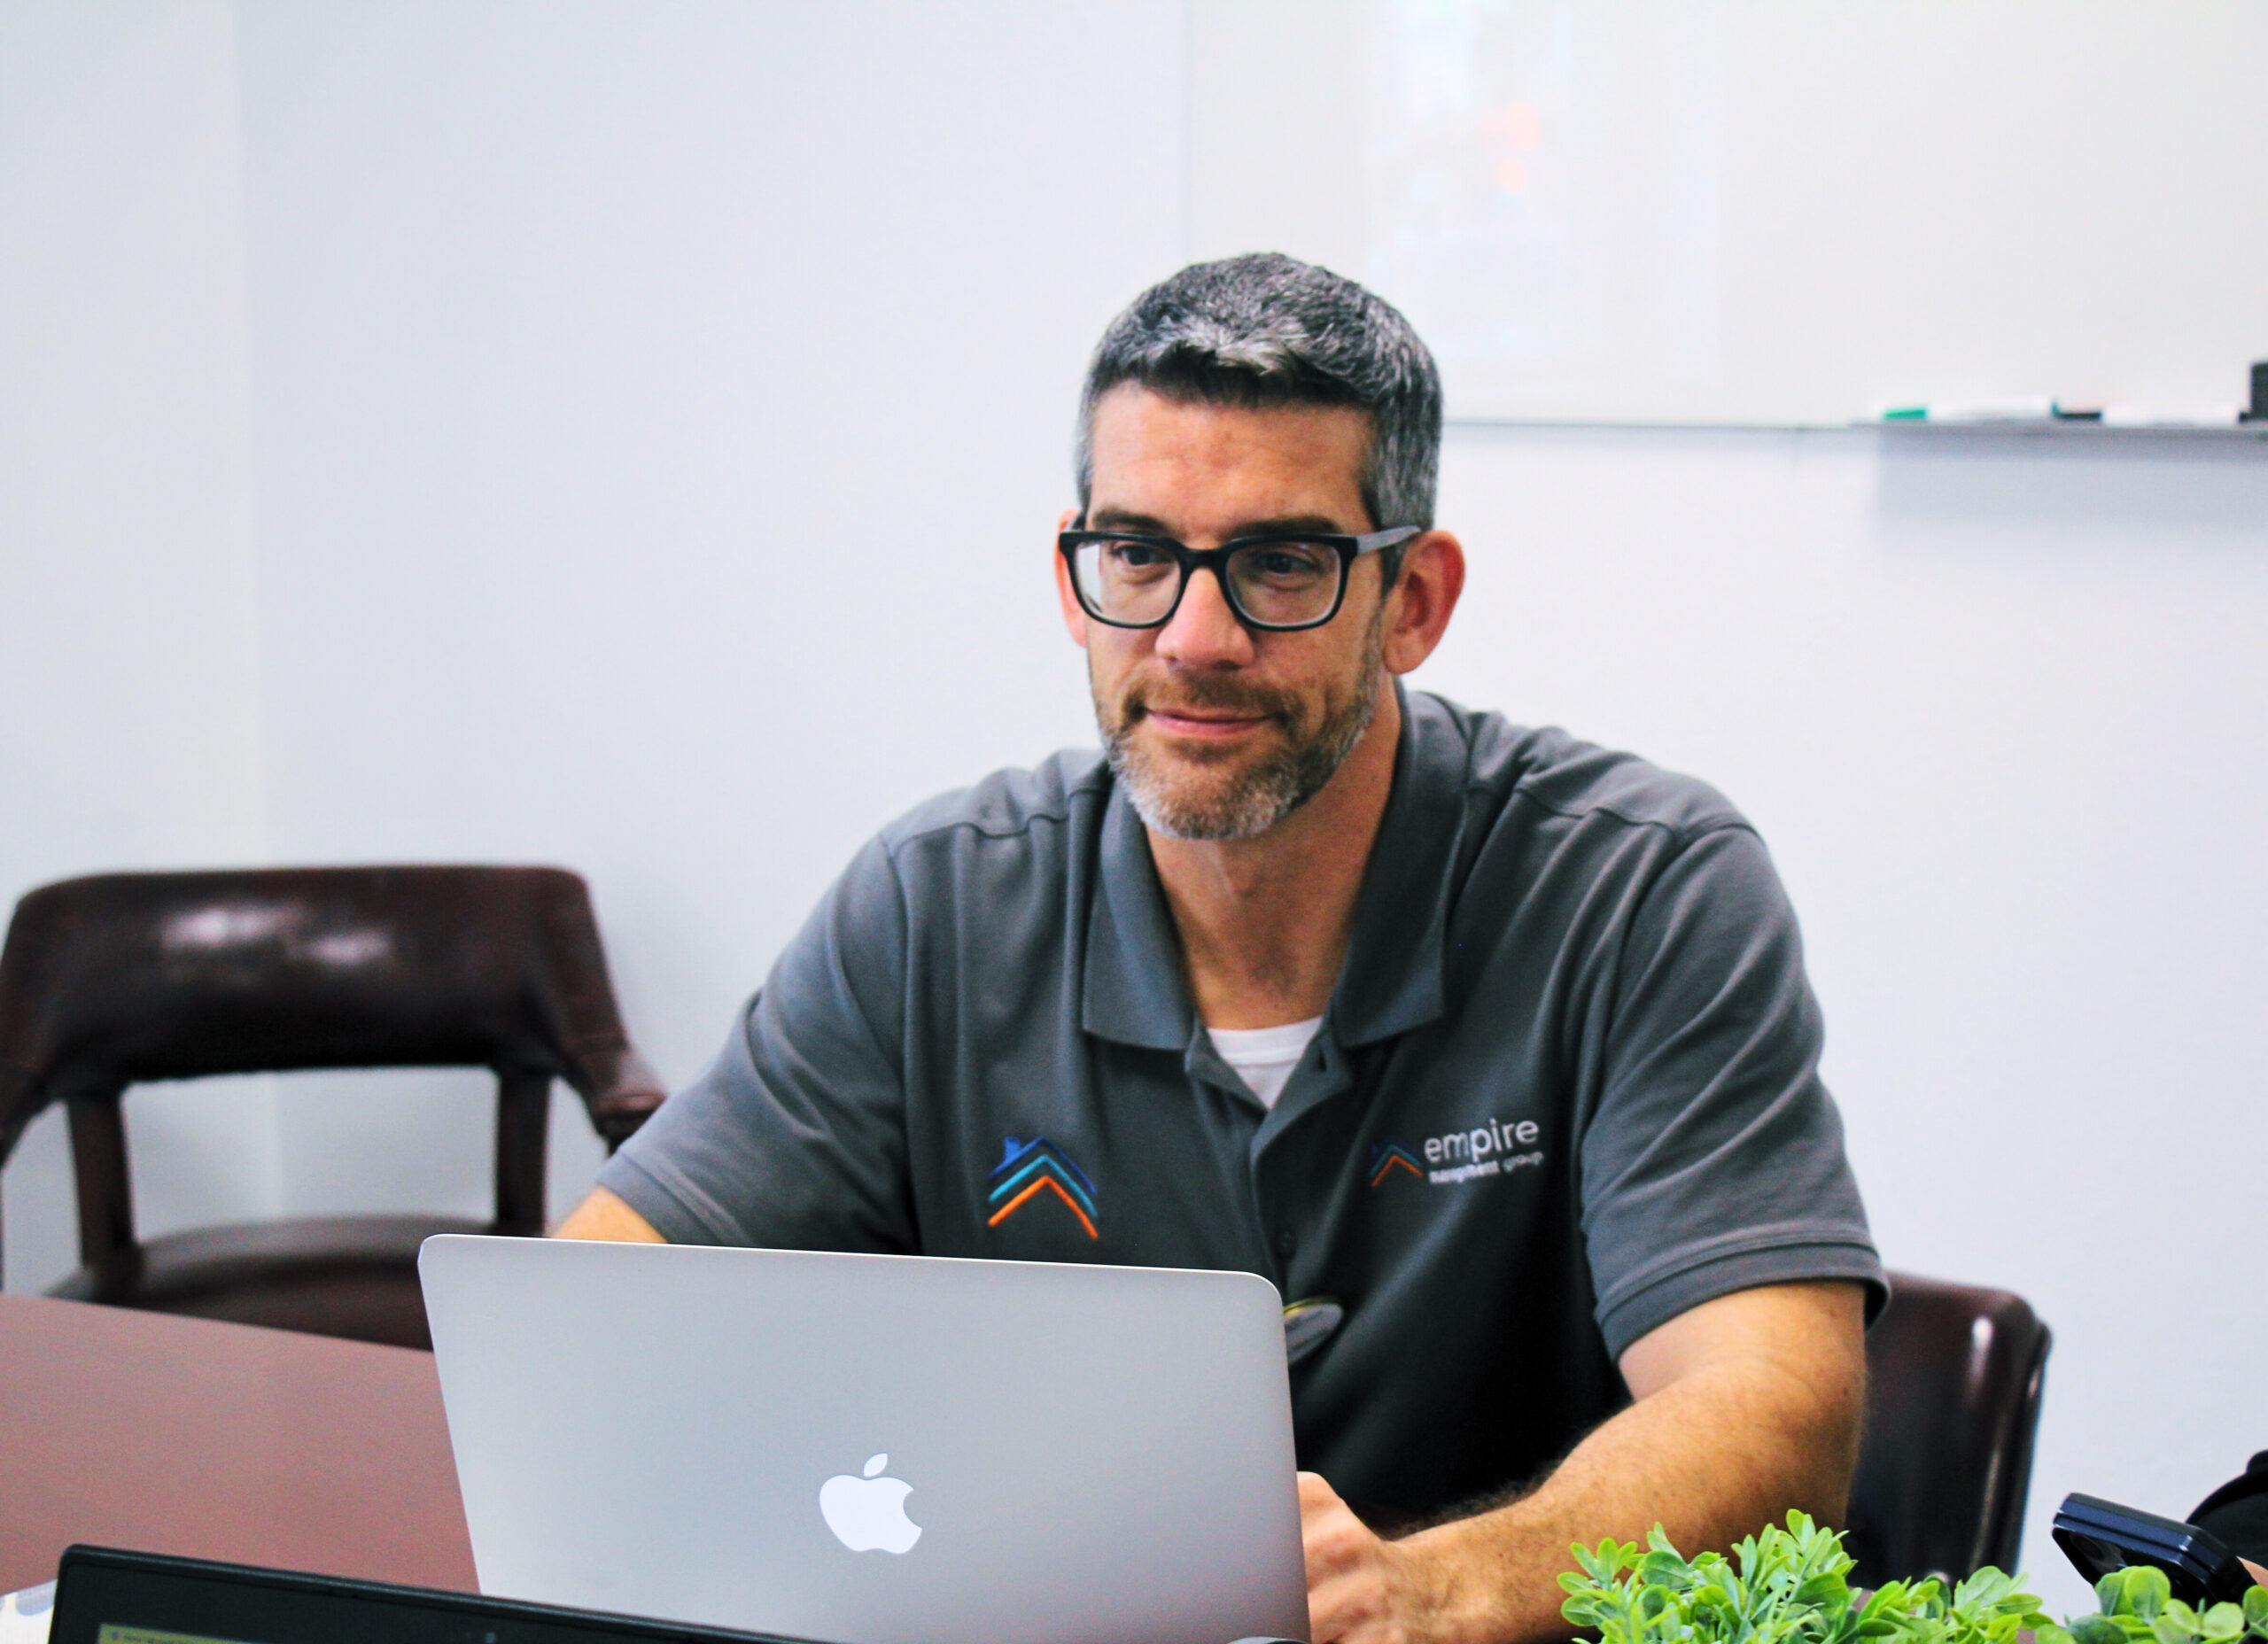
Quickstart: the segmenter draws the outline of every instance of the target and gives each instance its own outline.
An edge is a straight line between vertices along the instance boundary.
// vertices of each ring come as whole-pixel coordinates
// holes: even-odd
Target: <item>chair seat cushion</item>
[[[144,1241],[136,1260],[97,1269],[82,1268],[48,1291],[52,1296],[430,1350],[431,1344],[415,1262],[423,1238],[438,1233],[486,1233],[488,1222],[433,1214],[312,1218],[200,1229]]]

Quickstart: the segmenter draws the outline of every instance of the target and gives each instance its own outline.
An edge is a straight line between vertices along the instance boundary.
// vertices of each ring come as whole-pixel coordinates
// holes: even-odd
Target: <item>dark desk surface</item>
[[[474,1574],[431,1355],[408,1350],[64,1301],[0,1295],[0,1592],[52,1578],[61,1548],[80,1541],[471,1591]]]

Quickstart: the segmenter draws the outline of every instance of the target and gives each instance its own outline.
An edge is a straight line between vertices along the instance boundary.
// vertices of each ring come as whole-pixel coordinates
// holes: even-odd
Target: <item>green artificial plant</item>
[[[2173,1599],[2164,1572],[2142,1567],[2115,1572],[2097,1586],[2101,1612],[2058,1626],[2016,1578],[1987,1566],[1948,1589],[1937,1578],[1887,1583],[1869,1594],[1856,1592],[1847,1580],[1853,1563],[1839,1536],[1792,1510],[1784,1528],[1774,1524],[1737,1544],[1729,1557],[1712,1552],[1684,1559],[1657,1524],[1645,1548],[1612,1540],[1572,1549],[1581,1570],[1562,1575],[1566,1620],[1597,1631],[1604,1644],[1839,1644],[1886,1639],[1896,1644],[2014,1644],[2020,1631],[2045,1644],[2268,1644],[2268,1589],[2254,1588],[2241,1605],[2223,1602],[2200,1613]]]
[[[2200,1611],[2172,1597],[2165,1571],[2148,1566],[2132,1566],[2105,1575],[2095,1586],[2099,1613],[2071,1621],[2064,1635],[2076,1644],[2236,1644],[2242,1640],[2268,1640],[2268,1588],[2256,1586],[2247,1591],[2241,1602],[2222,1601]],[[2060,1638],[2042,1640],[2042,1644],[2064,1644]]]

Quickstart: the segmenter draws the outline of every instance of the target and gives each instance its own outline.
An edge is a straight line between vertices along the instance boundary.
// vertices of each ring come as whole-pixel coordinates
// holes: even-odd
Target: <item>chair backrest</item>
[[[1890,1302],[1869,1332],[1867,1425],[1850,1503],[1846,1544],[1858,1563],[1853,1578],[1868,1586],[1931,1573],[1961,1578],[1986,1564],[2016,1572],[2051,1331],[2022,1298],[2008,1292],[1891,1273]]]
[[[422,865],[105,874],[48,884],[20,899],[0,955],[0,1163],[36,1114],[57,1101],[69,1104],[83,1260],[95,1267],[135,1247],[120,1097],[131,1083],[215,1074],[341,1067],[485,1066],[498,1074],[497,1225],[501,1231],[539,1232],[543,1220],[544,1129],[549,1083],[555,1076],[575,1088],[610,1149],[635,1129],[665,1094],[623,1033],[586,886],[579,876],[557,868]]]

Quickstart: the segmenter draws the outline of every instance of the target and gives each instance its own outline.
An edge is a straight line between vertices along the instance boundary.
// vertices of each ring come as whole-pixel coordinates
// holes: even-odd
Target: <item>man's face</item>
[[[1114,768],[1152,830],[1180,839],[1243,839],[1263,833],[1322,788],[1369,726],[1381,679],[1379,569],[1375,554],[1356,561],[1340,612],[1323,627],[1293,632],[1252,632],[1238,621],[1212,573],[1194,572],[1170,621],[1156,630],[1120,630],[1085,618],[1066,604],[1087,654],[1099,725]],[[1310,531],[1355,534],[1371,529],[1358,481],[1371,431],[1367,415],[1353,408],[1292,407],[1251,409],[1176,400],[1130,384],[1107,392],[1094,409],[1089,527],[1162,533],[1201,550],[1239,537]]]

